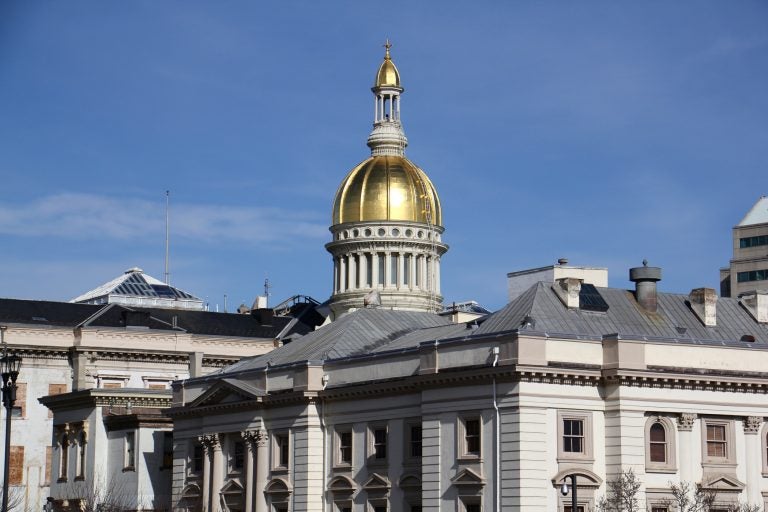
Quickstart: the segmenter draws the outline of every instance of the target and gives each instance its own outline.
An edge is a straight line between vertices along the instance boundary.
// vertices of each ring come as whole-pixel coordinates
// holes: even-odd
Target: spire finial
[[[385,44],[382,46],[384,46],[386,50],[385,53],[385,59],[390,59],[390,49],[392,46],[392,45],[387,37]]]

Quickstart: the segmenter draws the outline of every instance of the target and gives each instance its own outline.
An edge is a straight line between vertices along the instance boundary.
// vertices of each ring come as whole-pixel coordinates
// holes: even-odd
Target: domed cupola
[[[408,143],[401,124],[400,98],[403,91],[399,72],[390,55],[391,46],[387,40],[385,57],[377,72],[373,88],[375,107],[373,129],[367,140],[372,155],[353,168],[339,186],[334,200],[331,231],[334,239],[325,246],[334,257],[334,285],[330,305],[336,317],[351,309],[363,307],[365,298],[375,296],[385,308],[438,312],[443,308],[440,292],[440,258],[449,248],[440,240],[443,231],[440,201],[435,188],[425,172],[405,157],[404,150]]]

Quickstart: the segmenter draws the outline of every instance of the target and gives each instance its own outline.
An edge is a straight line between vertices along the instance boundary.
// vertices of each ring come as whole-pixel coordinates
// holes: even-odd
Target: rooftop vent
[[[661,280],[661,268],[657,267],[647,267],[647,260],[643,260],[643,266],[629,269],[629,280],[635,283],[635,296],[636,300],[641,307],[647,311],[652,312],[657,312],[657,282]]]

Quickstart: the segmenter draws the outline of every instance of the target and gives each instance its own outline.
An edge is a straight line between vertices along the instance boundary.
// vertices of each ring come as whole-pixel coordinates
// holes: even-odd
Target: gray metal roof
[[[719,298],[717,302],[717,327],[705,327],[689,307],[687,295],[658,292],[658,308],[656,313],[647,312],[637,304],[632,291],[612,288],[596,288],[610,308],[605,313],[585,311],[566,308],[553,291],[550,283],[539,282],[517,299],[489,317],[475,332],[479,335],[519,328],[527,315],[535,321],[532,330],[554,334],[600,337],[606,334],[618,333],[627,337],[662,338],[702,342],[730,342],[739,343],[744,335],[754,336],[756,343],[752,345],[768,348],[768,326],[756,322],[737,300],[732,298]]]
[[[307,361],[323,361],[417,347],[423,342],[484,337],[515,330],[543,332],[553,336],[599,339],[605,335],[617,333],[624,337],[668,340],[673,342],[746,346],[758,349],[768,349],[768,326],[756,322],[735,298],[720,298],[717,302],[717,327],[705,327],[691,309],[686,295],[659,292],[657,312],[651,313],[639,306],[632,291],[612,288],[595,288],[608,306],[605,312],[568,309],[557,297],[550,282],[538,282],[499,311],[473,322],[453,324],[446,318],[434,314],[380,309],[362,309],[347,314],[334,322],[267,354],[241,361],[221,370],[225,373]],[[740,341],[744,335],[754,336],[755,342]],[[525,317],[532,319],[532,325],[522,326]]]
[[[431,313],[404,311],[396,311],[377,308],[375,309],[361,309],[346,314],[330,324],[295,340],[269,353],[252,358],[245,359],[222,370],[223,373],[259,368],[269,365],[278,365],[306,361],[330,360],[370,353],[398,338],[413,331],[426,328],[449,325],[451,320]]]

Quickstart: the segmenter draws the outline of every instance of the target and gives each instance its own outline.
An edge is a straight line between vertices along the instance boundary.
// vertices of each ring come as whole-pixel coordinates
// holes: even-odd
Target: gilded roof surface
[[[389,48],[389,43],[387,43],[387,48],[384,60],[380,66],[376,76],[374,87],[387,87],[387,86],[400,88],[401,86],[399,71],[390,57]]]
[[[396,155],[381,155],[368,158],[353,169],[342,182],[335,196],[332,221],[334,225],[350,222],[381,221],[393,220],[398,221],[409,221],[442,226],[440,202],[436,190],[425,173],[405,157]]]

